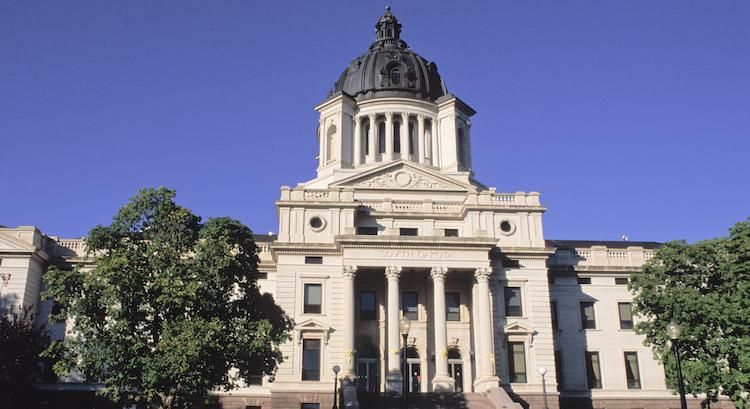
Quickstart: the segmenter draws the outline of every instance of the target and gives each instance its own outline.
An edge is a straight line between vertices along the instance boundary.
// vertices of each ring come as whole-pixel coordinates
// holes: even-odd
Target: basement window
[[[418,236],[418,229],[416,228],[399,228],[400,236]]]
[[[378,233],[378,228],[376,227],[362,226],[358,227],[357,228],[357,234],[360,235],[377,235]]]
[[[447,237],[458,237],[459,235],[458,229],[444,229],[444,236]]]

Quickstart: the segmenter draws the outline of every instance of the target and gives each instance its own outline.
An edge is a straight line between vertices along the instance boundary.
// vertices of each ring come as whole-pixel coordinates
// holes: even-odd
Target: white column
[[[432,155],[431,160],[433,166],[440,166],[439,153],[439,139],[437,133],[437,118],[433,117],[431,120],[431,139]]]
[[[417,137],[417,144],[418,144],[417,148],[419,160],[419,164],[424,164],[426,159],[425,150],[424,152],[425,146],[425,136],[424,121],[425,119],[424,114],[418,114],[417,118],[418,122]]]
[[[343,322],[342,344],[344,357],[341,377],[353,382],[356,378],[356,372],[354,367],[355,345],[355,281],[357,266],[347,265],[342,268],[343,286],[343,304],[345,307],[343,310],[344,317]]]
[[[393,122],[392,120],[393,116],[393,112],[387,112],[385,119],[385,125],[386,151],[384,161],[388,160],[392,160],[394,156],[393,131]]]
[[[400,143],[401,149],[401,159],[410,159],[409,148],[409,144],[410,140],[409,135],[409,114],[405,112],[401,112],[401,117]]]
[[[362,153],[361,140],[361,116],[354,116],[354,123],[353,160],[352,162],[355,167],[361,164]]]
[[[387,321],[386,325],[387,329],[387,342],[388,348],[386,382],[386,391],[400,393],[401,389],[402,375],[400,369],[400,342],[399,319],[399,301],[400,297],[399,282],[401,267],[393,266],[389,266],[385,268],[385,273],[387,280]]]
[[[435,355],[436,372],[432,382],[434,392],[453,392],[454,388],[454,380],[450,375],[448,371],[447,352],[446,308],[445,299],[445,278],[447,271],[447,267],[433,267],[431,271],[431,277],[433,281],[433,312]]]
[[[377,153],[377,133],[376,114],[368,114],[369,124],[369,132],[368,136],[369,150],[369,154],[366,158],[366,163],[372,163],[376,161]]]
[[[489,279],[491,275],[491,269],[486,267],[482,267],[475,270],[478,302],[478,322],[474,323],[479,329],[478,342],[479,350],[476,356],[477,368],[477,376],[475,380],[475,390],[478,392],[485,392],[491,387],[497,387],[499,384],[499,380],[495,374],[495,360],[492,334],[493,328],[493,320],[490,301]]]

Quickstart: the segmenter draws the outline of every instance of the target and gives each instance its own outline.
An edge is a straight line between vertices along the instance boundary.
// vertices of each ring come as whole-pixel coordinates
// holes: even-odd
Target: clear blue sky
[[[178,200],[201,216],[232,216],[260,233],[278,230],[274,203],[281,187],[313,178],[315,169],[317,116],[312,107],[322,101],[348,62],[367,49],[374,36],[373,27],[387,3],[358,1],[251,2],[247,1],[0,1],[0,225],[37,225],[49,235],[82,237],[93,225],[108,223],[117,209],[141,187],[164,185],[178,190]],[[726,234],[727,228],[750,215],[750,2],[746,1],[395,1],[390,4],[404,26],[402,36],[416,52],[437,63],[449,90],[478,110],[471,130],[476,178],[500,191],[539,191],[548,210],[544,217],[545,236],[552,239],[618,239],[623,232],[633,240],[704,239]]]

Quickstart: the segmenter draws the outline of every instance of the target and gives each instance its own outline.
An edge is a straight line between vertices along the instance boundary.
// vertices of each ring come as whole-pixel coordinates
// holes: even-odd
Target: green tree
[[[750,408],[750,286],[750,220],[736,224],[731,230],[729,237],[689,244],[683,241],[669,242],[657,250],[654,258],[644,266],[643,273],[632,275],[631,288],[635,293],[634,312],[644,319],[636,325],[637,332],[645,335],[646,339],[665,366],[669,383],[676,390],[676,368],[666,327],[671,320],[683,327],[679,342],[686,393],[707,395],[706,403],[717,400],[720,394],[728,396],[738,408]]]
[[[34,317],[31,307],[19,307],[18,310],[10,309],[0,312],[0,408],[20,408],[32,406],[31,400],[33,396],[33,382],[41,380],[42,375],[40,354],[49,346],[49,338],[44,326],[34,326]]]
[[[82,266],[71,269],[51,269],[46,275],[47,295],[62,307],[57,318],[72,317],[74,335],[49,347],[51,352],[63,357],[55,366],[57,374],[64,374],[75,368],[89,381],[102,381],[105,386],[104,394],[115,402],[144,401],[151,407],[172,408],[200,407],[209,400],[209,390],[234,388],[238,380],[264,374],[273,375],[282,358],[278,345],[288,340],[292,322],[268,294],[261,294],[257,285],[257,263],[256,247],[251,230],[239,222],[228,218],[212,218],[205,222],[174,201],[175,191],[160,188],[142,190],[120,209],[109,226],[96,226],[85,240],[89,254],[96,259],[93,267]]]

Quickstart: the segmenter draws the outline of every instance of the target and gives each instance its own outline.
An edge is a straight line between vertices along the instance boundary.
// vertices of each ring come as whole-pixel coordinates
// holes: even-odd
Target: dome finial
[[[375,25],[377,36],[377,40],[383,41],[386,43],[398,43],[400,36],[401,25],[391,11],[391,6],[386,6],[384,14]]]

